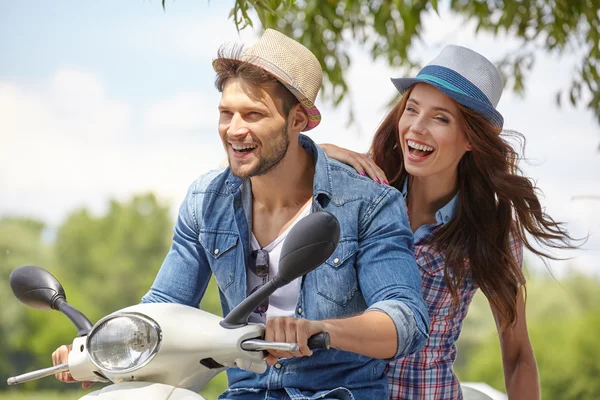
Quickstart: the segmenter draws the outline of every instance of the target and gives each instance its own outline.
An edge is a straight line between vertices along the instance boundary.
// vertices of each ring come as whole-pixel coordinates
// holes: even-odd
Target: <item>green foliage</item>
[[[495,2],[484,0],[451,0],[451,9],[469,19],[478,20],[477,29],[498,34],[504,32],[521,39],[521,47],[514,52],[507,54],[500,64],[507,78],[512,82],[513,89],[518,92],[523,92],[524,72],[530,71],[535,60],[534,51],[539,50],[558,55],[571,54],[580,59],[574,69],[570,89],[557,93],[557,104],[561,104],[562,97],[568,97],[573,106],[586,99],[586,107],[592,110],[600,123],[600,79],[599,75],[600,57],[600,2],[596,0],[556,0],[552,1],[514,0]]]
[[[349,92],[344,76],[351,61],[347,44],[351,39],[369,50],[373,59],[384,58],[391,67],[402,67],[405,71],[420,63],[411,56],[411,49],[421,36],[422,15],[432,9],[439,13],[437,1],[385,1],[353,0],[333,1],[306,0],[292,2],[270,1],[269,10],[259,2],[253,5],[260,11],[262,26],[276,28],[295,38],[312,50],[321,61],[328,83],[324,94],[336,104]],[[478,0],[451,0],[447,12],[459,15],[466,20],[477,20],[477,31],[484,31],[497,36],[505,32],[520,40],[520,46],[507,54],[497,63],[508,85],[517,93],[523,93],[525,77],[535,63],[535,50],[561,55],[574,53],[580,58],[576,66],[571,86],[566,93],[557,95],[559,100],[567,94],[573,106],[590,97],[586,106],[593,111],[600,123],[600,83],[598,68],[600,61],[600,17],[598,0],[564,0],[550,1],[518,0],[500,1]],[[246,3],[238,0],[232,12],[234,19],[249,21],[247,10],[243,13],[236,12],[238,3]]]
[[[52,265],[52,256],[51,249],[43,242],[42,237],[44,226],[43,222],[25,218],[5,218],[0,220],[0,305],[0,339],[0,355],[0,376],[7,376],[13,372],[15,368],[25,369],[32,365],[33,356],[24,351],[20,345],[23,341],[23,337],[30,334],[34,328],[35,323],[24,306],[15,299],[9,286],[9,276],[13,269],[22,265]]]
[[[49,270],[62,283],[69,301],[94,321],[115,310],[137,303],[150,287],[171,243],[173,221],[169,216],[169,209],[159,203],[154,195],[148,194],[134,197],[126,202],[110,201],[105,215],[93,216],[84,208],[70,214],[57,230],[54,242],[45,243],[42,239],[45,227],[42,222],[24,218],[7,218],[0,220],[0,305],[0,334],[3,339],[0,343],[0,375],[6,377],[51,365],[51,353],[60,345],[71,342],[77,331],[65,316],[57,312],[44,312],[28,309],[14,298],[8,284],[8,276],[13,269],[21,265],[39,265]],[[9,391],[9,398],[34,398],[38,399],[79,398],[83,393],[78,385],[65,385],[52,378],[27,383]],[[222,315],[217,287],[213,278],[201,304],[201,308],[218,315]],[[202,393],[208,398],[216,398],[226,387],[226,375],[222,374],[208,384]],[[55,389],[69,392],[44,392],[39,389]],[[4,388],[6,380],[2,378],[0,385]]]
[[[72,391],[68,393],[55,391],[22,392],[19,392],[18,389],[12,389],[4,392],[0,392],[0,400],[76,400],[85,395],[88,391]]]
[[[382,58],[390,65],[410,69],[418,64],[409,52],[412,40],[421,34],[421,14],[431,8],[427,2],[381,1],[364,1],[358,0],[336,1],[315,1],[295,2],[293,6],[279,9],[277,14],[270,13],[264,18],[263,27],[277,29],[294,38],[310,49],[321,62],[326,78],[323,94],[336,105],[348,94],[349,88],[344,77],[352,61],[348,46],[350,41],[354,41],[369,50],[374,60]]]
[[[172,223],[168,216],[168,210],[151,195],[135,197],[125,202],[111,201],[105,215],[94,216],[84,209],[72,213],[59,228],[54,242],[44,240],[46,230],[42,222],[23,218],[7,218],[0,220],[0,340],[0,381],[3,386],[6,377],[51,365],[50,355],[59,345],[70,342],[77,331],[61,313],[30,310],[14,299],[8,285],[8,276],[15,267],[26,264],[40,265],[47,268],[62,282],[71,303],[85,313],[94,321],[112,311],[137,302],[150,286],[169,248]],[[534,276],[529,279],[527,308],[529,329],[539,368],[545,399],[600,398],[600,345],[594,333],[600,329],[600,282],[589,277],[573,276],[559,281]],[[504,382],[499,345],[494,323],[486,298],[478,293],[471,305],[458,346],[458,358],[455,367],[460,380],[483,381],[503,390]],[[64,385],[51,377],[0,392],[0,399],[77,399],[84,393],[77,384]],[[213,278],[200,307],[220,316],[221,310],[217,287]],[[226,374],[220,374],[201,392],[207,399],[214,399],[226,388]],[[45,388],[66,392],[44,392]]]
[[[59,229],[56,242],[56,252],[62,268],[67,273],[63,281],[72,285],[73,296],[85,296],[91,307],[86,311],[93,320],[97,319],[124,306],[138,303],[150,286],[170,246],[172,221],[169,216],[167,207],[161,206],[153,195],[135,196],[129,203],[123,204],[111,200],[108,213],[103,217],[91,217],[85,209],[73,213]]]
[[[539,370],[544,399],[591,399],[600,398],[600,365],[597,361],[600,357],[600,346],[594,333],[600,328],[600,282],[583,276],[574,276],[559,282],[549,279],[543,279],[535,281],[528,285],[528,300],[527,307],[529,331]],[[456,364],[457,374],[462,381],[483,381],[500,390],[504,390],[504,380],[499,343],[491,313],[484,297],[480,295],[472,305],[459,344],[459,358]],[[478,340],[473,340],[473,333],[478,325],[480,330]]]
[[[326,78],[322,94],[336,106],[347,96],[350,90],[345,79],[351,60],[348,43],[353,42],[368,50],[374,60],[384,58],[391,67],[400,68],[399,74],[404,74],[421,62],[410,56],[413,45],[420,39],[422,15],[430,10],[440,14],[437,1],[363,0],[234,0],[230,15],[238,30],[254,25],[249,10],[255,9],[263,28],[275,28],[294,38],[312,50],[320,61]],[[566,97],[574,107],[583,102],[600,123],[600,0],[554,0],[550,1],[532,0],[451,0],[444,11],[477,22],[477,32],[488,32],[499,38],[506,32],[520,42],[518,47],[506,53],[497,63],[507,85],[518,94],[524,94],[526,77],[535,63],[535,51],[561,56],[570,55],[576,60],[570,87],[556,93],[556,103],[560,106]]]
[[[212,379],[200,393],[204,397],[207,399],[217,399],[220,394],[224,392],[227,388],[227,375],[223,372]]]

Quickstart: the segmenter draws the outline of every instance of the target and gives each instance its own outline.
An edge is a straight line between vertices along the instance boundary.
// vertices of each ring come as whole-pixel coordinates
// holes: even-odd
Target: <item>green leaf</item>
[[[238,31],[252,23],[248,9],[254,9],[263,28],[269,27],[277,29],[293,37],[311,49],[320,61],[324,72],[323,97],[334,105],[340,105],[349,93],[346,82],[348,72],[345,51],[351,43],[357,43],[368,50],[373,60],[382,59],[392,67],[408,67],[416,64],[411,56],[414,42],[420,38],[423,14],[434,10],[441,18],[439,0],[423,1],[386,0],[382,1],[360,0],[235,0],[232,17]],[[598,70],[596,66],[600,64],[600,15],[598,11],[598,0],[557,0],[551,3],[543,1],[519,0],[492,1],[488,0],[449,0],[449,10],[465,21],[475,21],[475,34],[491,34],[499,38],[506,34],[513,40],[520,41],[519,51],[505,53],[506,64],[501,71],[509,88],[519,95],[524,95],[526,81],[535,63],[535,54],[542,52],[551,55],[563,55],[569,49],[575,50],[575,54],[584,54],[575,59],[575,70],[585,71],[581,88],[568,93],[570,101],[593,96],[594,88],[598,88]],[[590,102],[588,108],[600,120],[600,107],[597,102]],[[330,68],[325,59],[332,59],[343,66],[341,70]]]
[[[569,97],[570,101],[573,106],[576,106],[577,102],[577,98],[576,98],[574,89],[572,87],[569,93]]]

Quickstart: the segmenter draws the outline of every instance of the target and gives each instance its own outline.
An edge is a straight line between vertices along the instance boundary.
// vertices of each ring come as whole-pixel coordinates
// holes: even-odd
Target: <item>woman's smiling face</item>
[[[455,175],[459,161],[471,147],[463,131],[458,107],[453,100],[432,86],[424,83],[420,83],[415,85],[411,91],[404,111],[398,123],[399,137],[404,160],[404,165],[408,173],[413,176],[424,177],[436,175],[451,177]]]

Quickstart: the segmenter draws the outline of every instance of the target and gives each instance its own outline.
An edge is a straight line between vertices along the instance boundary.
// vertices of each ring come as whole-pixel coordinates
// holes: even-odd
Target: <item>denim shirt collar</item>
[[[301,134],[299,137],[300,144],[304,149],[313,155],[315,164],[315,171],[313,187],[313,197],[318,200],[321,194],[327,196],[330,200],[332,196],[332,185],[329,161],[326,156],[324,151],[314,143],[314,141],[305,135]],[[229,176],[226,181],[226,186],[230,193],[235,193],[246,180],[235,176],[229,172]]]
[[[320,194],[325,194],[330,200],[332,196],[332,186],[330,168],[330,163],[323,150],[314,143],[314,141],[305,135],[300,135],[299,139],[302,147],[307,151],[313,155],[315,164],[315,171],[313,187],[313,192],[314,198],[318,199]]]
[[[438,210],[435,214],[436,226],[444,224],[448,222],[455,216],[459,206],[460,206],[460,191],[458,191],[451,200]],[[404,182],[401,192],[404,199],[406,200],[408,192],[408,185],[409,177]]]

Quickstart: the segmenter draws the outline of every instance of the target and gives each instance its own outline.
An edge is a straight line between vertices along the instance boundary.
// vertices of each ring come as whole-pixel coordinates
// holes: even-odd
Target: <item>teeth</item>
[[[236,144],[232,144],[233,149],[240,151],[241,150],[252,149],[256,147],[255,145],[250,145]]]
[[[434,149],[433,147],[425,145],[420,144],[410,140],[407,141],[408,146],[414,149],[425,151],[433,151]]]

